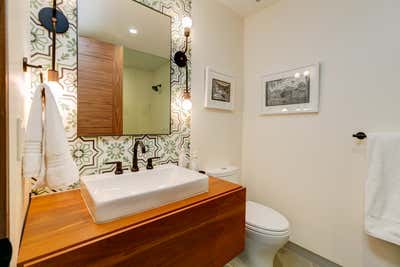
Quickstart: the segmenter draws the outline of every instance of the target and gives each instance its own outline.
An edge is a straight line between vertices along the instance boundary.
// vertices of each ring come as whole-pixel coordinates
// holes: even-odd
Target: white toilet
[[[246,201],[246,239],[245,250],[231,266],[264,267],[273,267],[274,258],[279,249],[283,247],[288,241],[290,232],[289,229],[289,222],[285,217],[276,211],[268,207],[252,201]],[[232,166],[222,168],[206,170],[208,175],[223,179],[235,183],[239,183],[240,172],[239,168]]]

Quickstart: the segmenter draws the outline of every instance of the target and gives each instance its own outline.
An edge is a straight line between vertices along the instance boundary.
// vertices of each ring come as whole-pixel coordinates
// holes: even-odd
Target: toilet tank
[[[227,167],[223,167],[212,169],[206,169],[206,174],[213,177],[220,178],[227,181],[235,183],[240,184],[240,170],[238,167],[234,166],[225,166]]]

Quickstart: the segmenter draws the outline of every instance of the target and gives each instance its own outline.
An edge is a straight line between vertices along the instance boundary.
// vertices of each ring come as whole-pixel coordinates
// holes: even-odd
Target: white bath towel
[[[395,244],[400,245],[400,134],[381,133],[383,134],[369,134],[368,139],[368,176],[366,184],[365,209],[365,228],[367,233],[372,236]]]
[[[79,180],[79,172],[72,158],[69,148],[61,116],[51,90],[61,90],[61,87],[56,83],[44,83],[38,87],[34,95],[28,122],[25,141],[23,165],[23,176],[26,178],[35,178],[37,181],[33,187],[35,189],[43,186],[47,186],[52,189],[57,189],[62,190],[75,183]],[[42,90],[44,90],[45,105],[42,105]]]

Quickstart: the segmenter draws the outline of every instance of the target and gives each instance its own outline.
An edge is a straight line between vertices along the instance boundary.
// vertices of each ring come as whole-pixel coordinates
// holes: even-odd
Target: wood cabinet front
[[[176,267],[222,267],[241,252],[244,248],[245,232],[245,188],[214,178],[210,178],[210,192],[196,197],[171,204],[109,224],[95,225],[82,219],[74,219],[76,225],[72,226],[57,227],[66,234],[74,228],[81,229],[83,236],[87,235],[88,240],[57,250],[47,253],[42,252],[43,256],[35,257],[29,254],[28,248],[35,249],[34,243],[39,244],[38,239],[32,236],[23,241],[20,255],[19,266],[105,266],[136,266],[145,267],[149,266]],[[62,234],[53,227],[54,238],[62,238]],[[98,237],[90,238],[91,231],[99,233]],[[128,226],[123,224],[137,220],[138,221]],[[49,240],[49,245],[52,243],[56,244],[58,240]],[[70,216],[83,217],[76,212]],[[43,251],[43,244],[36,248]],[[37,225],[31,230],[39,230]],[[70,207],[66,209],[73,213]],[[27,251],[27,255],[21,255]],[[68,238],[74,235],[69,234]],[[75,197],[80,196],[75,193]]]

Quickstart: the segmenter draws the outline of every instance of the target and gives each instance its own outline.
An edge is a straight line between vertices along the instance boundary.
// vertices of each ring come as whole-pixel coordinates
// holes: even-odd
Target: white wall
[[[229,164],[241,166],[241,123],[243,71],[243,19],[226,7],[214,0],[194,0],[192,6],[193,29],[192,34],[192,99],[193,103],[192,118],[192,151],[197,150],[201,168],[212,168],[225,166]],[[219,71],[235,76],[237,80],[235,108],[234,112],[212,110],[204,108],[205,88],[205,66],[210,66]]]
[[[24,186],[30,186],[23,182],[21,175],[21,158],[17,156],[18,145],[21,145],[23,138],[23,129],[18,127],[17,119],[21,119],[21,127],[24,125],[26,116],[26,98],[27,86],[25,77],[22,71],[22,60],[23,56],[29,53],[24,54],[27,44],[29,34],[27,30],[29,16],[28,13],[28,0],[7,0],[7,24],[8,68],[9,112],[9,228],[9,233],[10,239],[13,245],[13,258],[11,266],[16,266],[16,261],[19,245],[19,243],[25,209],[24,204],[27,200],[27,195],[23,193],[28,191],[24,190]],[[19,139],[18,132],[22,133]]]
[[[245,85],[243,127],[243,156],[244,178],[249,198],[263,203],[280,211],[290,219],[292,228],[291,240],[304,247],[347,267],[379,267],[400,266],[400,247],[368,237],[363,233],[363,193],[366,174],[366,144],[359,144],[350,136],[358,130],[372,131],[400,131],[400,89],[398,81],[400,70],[400,37],[399,33],[400,17],[400,2],[396,0],[340,0],[332,1],[310,0],[281,0],[276,4],[246,19],[244,43]],[[308,64],[321,61],[321,113],[313,115],[258,116],[259,102],[257,97],[259,88],[259,75]]]

